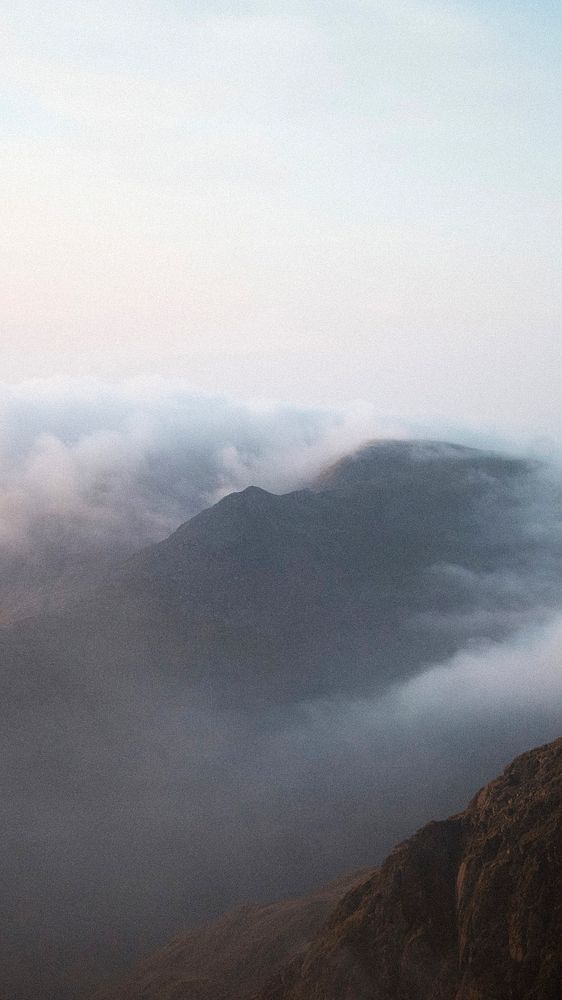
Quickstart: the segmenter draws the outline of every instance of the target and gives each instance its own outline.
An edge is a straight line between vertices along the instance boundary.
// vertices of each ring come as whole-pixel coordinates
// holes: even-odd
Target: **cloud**
[[[423,823],[461,809],[476,790],[525,749],[557,737],[562,731],[562,615],[558,612],[539,625],[523,628],[503,642],[482,644],[478,649],[465,649],[443,664],[429,665],[420,675],[375,698],[321,701],[300,707],[288,724],[265,736],[254,757],[249,759],[238,787],[261,790],[263,800],[268,801],[267,783],[273,775],[276,792],[269,795],[269,806],[288,839],[291,828],[296,843],[311,845],[326,858],[348,851],[347,865],[376,862],[392,845]]]
[[[394,686],[380,698],[312,704],[305,709],[306,720],[302,733],[310,726],[333,733],[351,745],[358,745],[371,738],[387,749],[404,739],[410,746],[413,738],[418,745],[434,739],[436,731],[454,735],[460,721],[471,724],[475,738],[481,724],[497,726],[503,719],[513,723],[515,739],[518,720],[544,717],[562,725],[562,613],[551,614],[542,623],[520,629],[505,641],[480,643],[479,648],[462,650],[445,663],[427,666],[418,676]]]
[[[187,518],[225,493],[254,483],[273,490],[289,489],[315,473],[324,463],[358,444],[377,429],[371,408],[325,410],[237,403],[195,394],[183,386],[157,381],[111,385],[85,381],[67,384],[35,383],[0,390],[0,415],[3,429],[0,450],[2,533],[5,545],[28,547],[35,541],[37,520],[44,532],[61,534],[69,524],[83,542],[108,540],[123,545],[139,545],[160,538]]]
[[[326,409],[258,403],[236,403],[225,398],[199,395],[178,381],[154,378],[113,384],[89,380],[47,380],[0,387],[0,558],[3,568],[0,607],[4,620],[42,608],[45,599],[55,600],[98,579],[115,560],[164,537],[184,521],[225,494],[255,484],[280,493],[307,483],[324,465],[378,432],[373,407],[359,405]]]
[[[529,713],[538,711],[559,713],[562,708],[562,616],[558,616],[542,627],[520,634],[508,643],[487,646],[478,652],[461,652],[447,665],[433,668],[409,683],[400,691],[396,704],[397,711],[418,719],[442,715],[452,724],[460,716],[497,717],[498,713],[510,714],[522,710]]]

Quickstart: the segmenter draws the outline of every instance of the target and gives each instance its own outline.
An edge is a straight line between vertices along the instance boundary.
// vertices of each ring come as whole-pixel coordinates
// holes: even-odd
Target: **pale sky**
[[[0,378],[7,381],[44,377],[173,375],[204,391],[316,404],[362,399],[390,414],[431,416],[557,436],[562,432],[560,318],[562,8],[549,0],[515,3],[502,0],[283,0],[137,0],[21,0],[4,4],[1,58],[3,84]]]

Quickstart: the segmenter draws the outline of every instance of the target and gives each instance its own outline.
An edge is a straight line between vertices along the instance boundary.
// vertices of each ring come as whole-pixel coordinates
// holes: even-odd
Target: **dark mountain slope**
[[[344,898],[306,955],[294,961],[260,993],[259,1000],[443,1000],[557,1000],[562,994],[562,739],[521,756],[477,795],[465,812],[442,823],[431,823],[397,849],[369,880]]]

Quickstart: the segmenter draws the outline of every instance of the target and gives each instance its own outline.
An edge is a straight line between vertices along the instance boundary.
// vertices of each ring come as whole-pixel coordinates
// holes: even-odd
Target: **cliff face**
[[[558,1000],[562,994],[562,739],[517,758],[501,777],[482,789],[465,812],[442,823],[431,823],[394,851],[376,874],[344,898],[305,956],[293,962],[267,985],[259,995],[260,1000],[537,1000]]]

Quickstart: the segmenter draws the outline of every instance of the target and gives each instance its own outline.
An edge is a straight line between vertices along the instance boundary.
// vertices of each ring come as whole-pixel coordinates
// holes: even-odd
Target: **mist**
[[[559,735],[562,723],[562,616],[517,632],[510,640],[467,650],[376,697],[321,699],[261,715],[218,709],[203,697],[174,686],[153,688],[106,677],[105,704],[69,716],[67,704],[55,705],[3,727],[1,778],[5,810],[2,844],[5,989],[13,996],[76,997],[77,989],[111,974],[181,930],[245,901],[256,902],[302,892],[344,871],[378,863],[393,845],[429,819],[443,817],[464,807],[470,797],[518,753]],[[13,951],[20,955],[21,968],[13,968]]]

